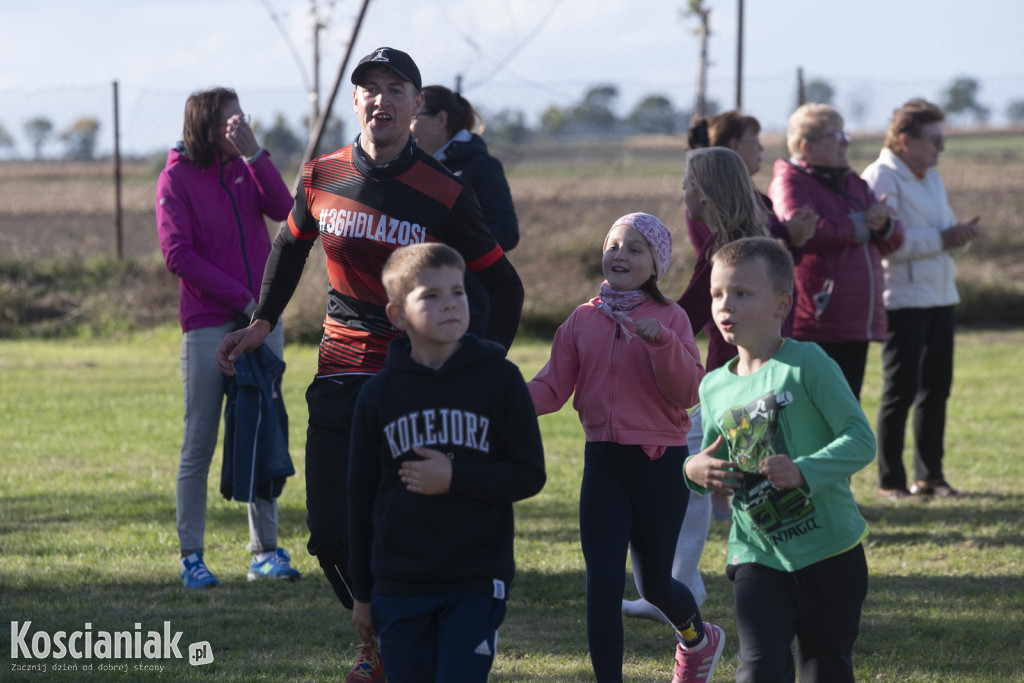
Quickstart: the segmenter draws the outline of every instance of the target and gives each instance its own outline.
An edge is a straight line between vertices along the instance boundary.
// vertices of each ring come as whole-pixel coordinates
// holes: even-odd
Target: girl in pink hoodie
[[[697,388],[704,373],[687,314],[656,287],[671,258],[672,237],[660,220],[646,213],[633,213],[616,220],[603,242],[602,270],[605,278],[598,297],[578,307],[556,332],[549,361],[528,386],[538,415],[559,411],[571,394],[586,435],[585,458],[580,504],[580,530],[587,575],[587,633],[593,667],[598,683],[622,681],[623,637],[621,602],[624,590],[626,553],[632,545],[633,567],[642,596],[659,609],[674,626],[678,642],[673,683],[709,680],[725,643],[722,628],[704,623],[690,589],[672,577],[675,544],[686,510],[689,495],[681,470],[687,454],[688,408],[698,402]]]

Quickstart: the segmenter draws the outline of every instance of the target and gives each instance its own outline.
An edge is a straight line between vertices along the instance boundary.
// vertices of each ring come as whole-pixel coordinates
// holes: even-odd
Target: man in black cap
[[[352,73],[354,107],[361,133],[351,145],[306,163],[291,214],[276,238],[264,276],[259,305],[248,328],[227,335],[217,351],[218,364],[225,374],[233,375],[235,358],[258,347],[277,321],[294,292],[315,239],[320,236],[326,254],[329,283],[328,303],[317,373],[306,394],[309,413],[305,464],[310,553],[315,555],[341,602],[350,609],[353,605],[348,569],[347,506],[346,486],[350,429],[356,397],[364,381],[383,369],[388,342],[399,334],[384,314],[387,300],[380,277],[384,262],[395,249],[408,244],[441,241],[457,249],[490,296],[491,313],[486,336],[509,348],[518,327],[523,298],[522,283],[486,226],[480,206],[472,190],[429,155],[417,148],[410,134],[410,121],[423,107],[420,72],[409,54],[384,46],[363,57]],[[346,683],[378,682],[385,678],[374,644],[364,644]]]

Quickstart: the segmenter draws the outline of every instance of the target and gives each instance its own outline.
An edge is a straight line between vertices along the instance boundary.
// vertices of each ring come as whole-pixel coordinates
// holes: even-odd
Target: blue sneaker
[[[290,554],[282,548],[277,548],[273,555],[262,561],[254,559],[248,569],[247,578],[250,582],[262,579],[281,579],[289,581],[294,581],[301,578],[301,573],[297,570],[290,567]]]
[[[183,586],[187,588],[200,589],[204,589],[219,586],[220,582],[208,569],[203,560],[202,553],[197,552],[181,559],[182,568],[180,573]]]

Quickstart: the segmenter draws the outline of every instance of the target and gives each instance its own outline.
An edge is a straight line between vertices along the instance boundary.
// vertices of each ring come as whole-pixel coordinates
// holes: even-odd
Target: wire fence
[[[0,162],[67,159],[76,140],[67,135],[83,118],[96,121],[94,159],[111,157],[114,148],[113,81],[94,85],[29,89],[0,89]],[[163,154],[181,138],[184,104],[191,91],[159,89],[118,84],[120,151],[124,157],[138,159]],[[824,80],[834,89],[833,106],[844,115],[849,131],[883,130],[893,109],[912,97],[925,97],[941,104],[951,80],[890,81],[853,77],[824,79],[812,72],[804,74],[805,81]],[[304,141],[308,135],[307,124],[311,108],[309,96],[301,87],[247,88],[239,93],[241,105],[255,120],[258,136],[280,122]],[[503,91],[514,93],[515,109],[523,113],[527,126],[538,128],[540,115],[548,107],[566,108],[583,100],[589,88],[603,83],[588,73],[570,79],[542,83],[512,78],[503,82]],[[779,73],[748,79],[743,92],[744,109],[759,118],[765,131],[782,131],[796,103],[796,74]],[[983,102],[990,110],[989,126],[1003,126],[1008,122],[1007,111],[1012,103],[1024,101],[1024,78],[1017,76],[989,76],[976,79],[983,85]],[[624,87],[612,113],[625,119],[647,94],[665,95],[685,122],[696,86],[685,82],[667,91],[652,84],[649,92],[638,93]],[[726,78],[710,84],[708,99],[720,110],[733,109],[735,85]],[[347,93],[343,88],[333,110],[349,132],[344,133],[346,140],[354,136],[354,122],[348,114]],[[487,97],[468,88],[465,92],[483,114],[492,118],[500,112],[487,105]],[[33,137],[30,122],[41,119],[48,123],[41,135]],[[950,123],[968,126],[977,124],[971,117],[952,117]]]

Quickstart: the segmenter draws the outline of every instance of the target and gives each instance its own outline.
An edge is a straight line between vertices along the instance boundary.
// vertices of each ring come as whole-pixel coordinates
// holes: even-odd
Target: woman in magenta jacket
[[[170,153],[157,185],[156,215],[160,244],[168,269],[180,278],[179,318],[183,332],[181,362],[185,407],[184,433],[176,489],[177,526],[181,553],[181,581],[186,588],[207,588],[220,584],[203,560],[208,472],[217,441],[225,379],[215,362],[215,350],[224,336],[254,311],[271,245],[264,215],[278,222],[286,219],[294,202],[289,190],[267,154],[257,143],[233,89],[215,88],[191,94],[186,103],[183,139]],[[248,504],[251,560],[247,578],[298,578],[299,572],[289,567],[288,554],[277,546],[277,501],[258,498]],[[279,356],[283,356],[283,336],[280,325],[267,344]]]
[[[837,111],[823,104],[805,104],[795,111],[788,122],[787,143],[791,159],[776,161],[769,193],[778,217],[785,222],[802,206],[809,206],[820,216],[815,232],[804,245],[804,254],[796,269],[796,296],[792,337],[800,340],[816,342],[838,363],[853,392],[859,399],[869,342],[885,339],[886,317],[882,296],[884,287],[881,257],[898,249],[903,241],[903,231],[882,198],[876,198],[866,183],[848,167],[849,136],[843,131],[844,121]]]

